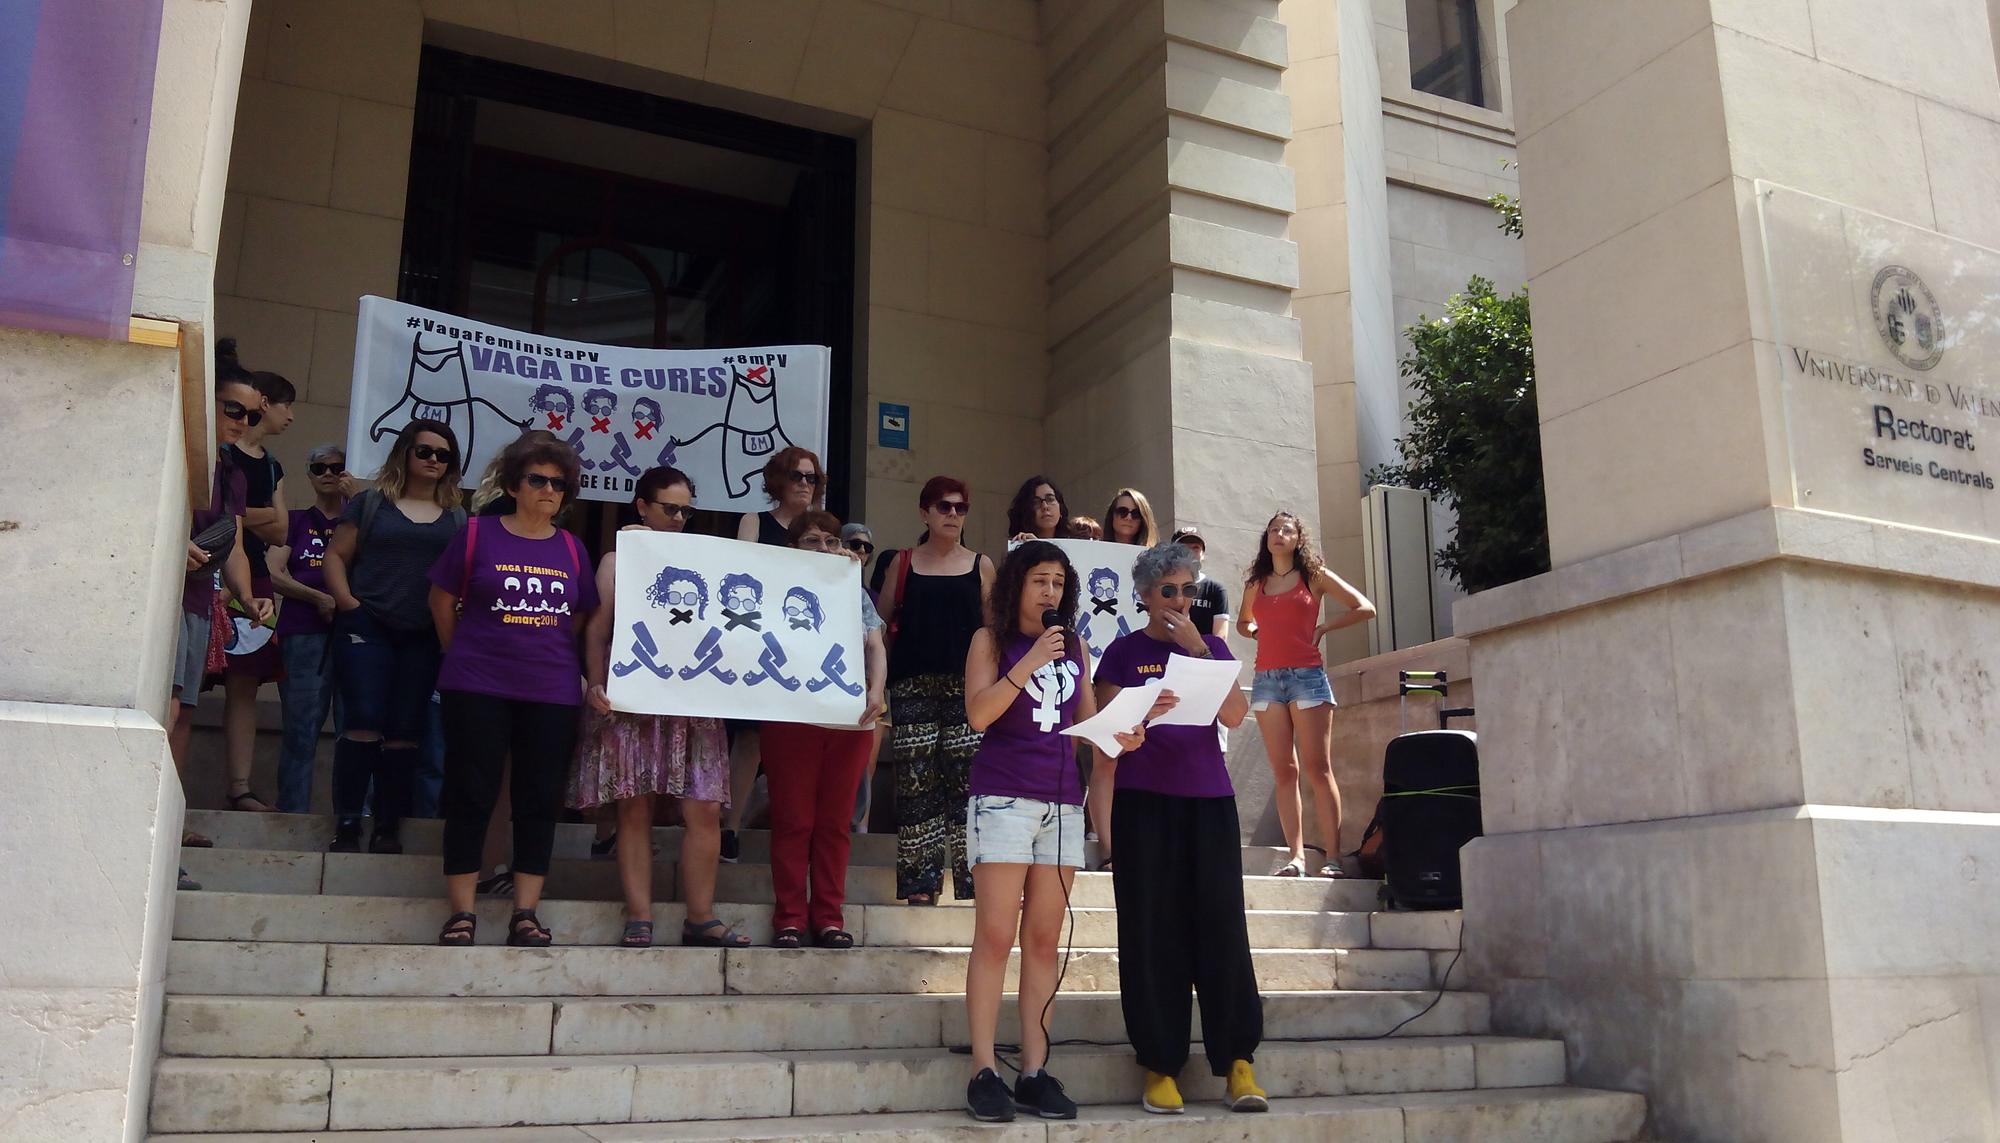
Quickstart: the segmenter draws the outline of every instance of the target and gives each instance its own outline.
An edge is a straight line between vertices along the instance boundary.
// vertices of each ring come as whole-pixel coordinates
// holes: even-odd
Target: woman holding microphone
[[[1048,1019],[1057,985],[1059,936],[1074,875],[1083,862],[1083,793],[1070,741],[1060,731],[1097,713],[1088,685],[1088,650],[1072,631],[1079,586],[1066,556],[1052,543],[1033,539],[1008,554],[997,575],[986,625],[974,634],[965,662],[965,705],[969,724],[984,735],[972,761],[966,814],[968,859],[976,885],[975,933],[966,986],[974,1074],[968,1088],[967,1111],[980,1122],[1010,1122],[1018,1109],[1046,1119],[1074,1119],[1077,1106],[1045,1068],[1049,1051]],[[1021,956],[1019,984],[1022,1065],[1020,1079],[1011,1092],[997,1072],[994,1048],[1006,965],[1018,933]],[[1143,726],[1116,737],[1127,751],[1144,743]],[[1172,708],[1165,694],[1154,712]]]

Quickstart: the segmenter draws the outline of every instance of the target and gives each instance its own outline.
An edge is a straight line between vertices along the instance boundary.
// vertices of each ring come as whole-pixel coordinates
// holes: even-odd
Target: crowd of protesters
[[[1280,511],[1265,526],[1235,615],[1226,589],[1203,571],[1206,540],[1191,526],[1162,541],[1152,505],[1137,488],[1118,488],[1100,521],[1072,514],[1060,488],[1040,474],[1023,483],[1007,508],[1008,549],[999,563],[965,543],[973,490],[949,475],[930,478],[917,498],[923,533],[914,547],[877,552],[872,530],[826,512],[827,472],[812,451],[788,446],[763,471],[769,510],[742,518],[737,540],[874,560],[874,574],[854,601],[866,636],[863,714],[851,727],[618,712],[606,692],[614,620],[615,552],[595,566],[565,520],[581,486],[576,452],[550,433],[528,431],[501,452],[464,506],[465,456],[450,424],[411,420],[363,491],[336,444],[311,449],[297,509],[267,441],[290,426],[294,389],[282,376],[244,371],[227,341],[218,357],[216,467],[209,501],[194,512],[173,681],[175,762],[186,772],[190,714],[206,684],[222,680],[228,809],[308,811],[320,734],[333,716],[333,852],[401,853],[405,818],[443,816],[444,946],[475,943],[481,892],[512,895],[507,945],[547,947],[556,936],[537,914],[562,815],[578,811],[599,823],[593,855],[616,859],[625,900],[624,947],[653,945],[653,827],[670,801],[679,811],[683,945],[743,949],[752,940],[715,913],[718,866],[741,857],[740,831],[760,772],[769,805],[774,948],[853,948],[842,914],[852,831],[863,827],[876,758],[885,736],[895,789],[897,898],[918,907],[952,898],[974,902],[975,932],[965,987],[973,1072],[966,1107],[977,1120],[1075,1116],[1076,1106],[1046,1069],[1062,922],[1090,841],[1114,879],[1124,1020],[1143,1069],[1146,1110],[1176,1113],[1197,996],[1208,1063],[1237,1111],[1266,1106],[1250,1063],[1263,1027],[1244,914],[1239,820],[1225,760],[1228,733],[1254,712],[1273,773],[1288,856],[1275,875],[1342,877],[1336,856],[1305,841],[1300,780],[1311,783],[1321,839],[1339,838],[1340,802],[1329,759],[1331,692],[1319,646],[1328,632],[1372,617],[1370,601],[1326,567],[1300,517]],[[1163,676],[1172,656],[1228,660],[1231,629],[1257,644],[1250,692],[1231,691],[1212,725],[1121,729],[1116,758],[1064,734],[1120,693]],[[1077,632],[1080,580],[1061,539],[1099,539],[1138,547],[1132,578],[1146,621],[1093,656]],[[681,533],[696,519],[694,480],[676,468],[654,467],[637,480],[628,528]],[[276,681],[285,720],[274,804],[250,789],[257,690]],[[525,565],[545,573],[569,605],[543,624],[505,623],[505,570]],[[995,1041],[1009,960],[1017,946],[1022,1075],[1011,1088],[997,1075]],[[506,821],[504,875],[486,880],[490,825]],[[1147,721],[1180,701],[1162,690]]]

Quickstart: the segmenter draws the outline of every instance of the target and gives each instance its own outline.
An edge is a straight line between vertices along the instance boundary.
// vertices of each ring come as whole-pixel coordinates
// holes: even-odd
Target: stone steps
[[[353,943],[433,943],[447,913],[436,898],[203,892],[179,893],[173,929],[176,940]],[[1456,923],[1433,922],[1424,914],[1382,914],[1252,910],[1246,914],[1253,949],[1371,948],[1378,925],[1391,945],[1438,943],[1456,950]],[[859,944],[875,947],[970,947],[975,919],[973,909],[898,905],[852,905],[845,909],[846,926]],[[545,899],[537,913],[561,944],[614,945],[623,932],[623,906],[617,902]],[[1067,943],[1079,947],[1115,947],[1118,942],[1115,909],[1074,908],[1064,930]],[[718,902],[716,914],[761,944],[771,939],[772,905]],[[511,903],[489,898],[479,903],[479,943],[502,944]],[[686,907],[677,901],[655,903],[656,937],[677,942]]]
[[[181,862],[207,891],[374,896],[438,897],[442,894],[439,857],[433,854],[358,854],[217,847],[182,849]],[[1364,912],[1376,909],[1376,881],[1245,876],[1246,907],[1255,910],[1331,911]],[[623,899],[615,861],[568,858],[555,861],[550,872],[545,894],[566,899],[617,900]],[[719,900],[768,904],[773,897],[768,863],[723,864],[718,871],[716,891]],[[897,902],[894,869],[885,865],[851,865],[847,885],[850,904],[892,904]],[[1071,902],[1078,907],[1110,908],[1114,904],[1111,874],[1090,872],[1077,874]],[[683,895],[673,860],[678,854],[677,844],[662,849],[653,869],[656,896],[677,900]],[[942,906],[971,904],[953,900],[947,891]],[[1455,947],[1455,936],[1438,947]],[[1415,918],[1448,914],[1406,914]]]
[[[185,826],[210,838],[219,849],[323,852],[333,839],[334,818],[327,814],[244,813],[231,811],[189,809]],[[850,863],[854,866],[894,866],[896,837],[893,833],[854,834]],[[436,855],[442,852],[442,821],[435,819],[408,819],[399,833],[406,853]],[[558,824],[554,856],[559,859],[588,859],[595,826],[576,823]],[[1252,845],[1241,849],[1245,873],[1262,876],[1275,869],[1288,854],[1281,848]],[[769,831],[742,830],[738,832],[741,855],[744,861],[761,862],[769,858]],[[669,859],[678,852],[682,830],[678,827],[658,827],[652,832],[659,856]],[[1371,908],[1376,882],[1354,882],[1366,887]]]
[[[185,939],[173,941],[168,960],[167,989],[171,995],[358,996],[688,996],[830,994],[930,995],[962,992],[970,953],[965,948],[859,947],[850,950],[692,949],[673,946],[639,950],[587,945],[526,949],[490,945],[450,949],[427,943],[373,944]],[[1393,949],[1257,949],[1252,958],[1260,985],[1266,992],[1424,990],[1437,988],[1452,953]],[[1063,980],[1063,993],[1116,992],[1120,981],[1115,947],[1072,949]],[[504,903],[485,904],[482,928],[505,921]],[[1011,959],[1007,978],[1012,988],[1015,961]]]
[[[161,1052],[182,1057],[323,1058],[531,1055],[570,1056],[948,1047],[969,1041],[963,995],[795,995],[674,997],[649,994],[619,997],[448,998],[171,996],[166,1003]],[[1316,991],[1271,993],[1264,999],[1264,1032],[1269,1041],[1381,1037],[1408,1021],[1398,1036],[1475,1035],[1488,1032],[1488,999],[1474,993]],[[1051,1012],[1053,1038],[1111,1044],[1127,1042],[1118,995],[1102,991],[1064,996]],[[1018,1043],[1018,1010],[1011,999],[1003,1005],[999,1039]]]
[[[160,1132],[377,1130],[825,1116],[948,1110],[961,1107],[969,1071],[967,1057],[933,1048],[656,1055],[271,1060],[163,1058],[156,1074],[151,1128]],[[1554,1086],[1564,1079],[1564,1051],[1559,1041],[1487,1036],[1297,1043],[1267,1041],[1257,1054],[1260,1081],[1275,1099]],[[1087,1045],[1059,1048],[1057,1070],[1072,1097],[1082,1104],[1129,1104],[1137,1100],[1142,1073],[1125,1047]],[[1183,1094],[1192,1101],[1220,1099],[1221,1082],[1192,1066],[1183,1075]]]
[[[1312,1097],[1275,1102],[1263,1115],[1237,1115],[1214,1105],[1190,1104],[1184,1116],[1151,1116],[1135,1106],[1092,1106],[1071,1123],[1024,1120],[1005,1125],[975,1124],[958,1111],[672,1123],[381,1132],[152,1135],[148,1143],[582,1143],[674,1143],[678,1141],[775,1140],[833,1143],[851,1140],[914,1143],[918,1140],[954,1140],[970,1143],[1107,1143],[1139,1137],[1174,1141],[1229,1140],[1245,1143],[1297,1143],[1302,1140],[1338,1140],[1342,1143],[1626,1143],[1637,1138],[1644,1115],[1643,1097],[1628,1093],[1549,1087],[1361,1096]]]

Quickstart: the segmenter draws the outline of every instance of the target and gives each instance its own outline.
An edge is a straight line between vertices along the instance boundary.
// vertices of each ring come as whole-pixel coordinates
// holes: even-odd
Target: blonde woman
[[[1344,875],[1333,854],[1338,849],[1341,804],[1330,761],[1330,719],[1334,701],[1319,645],[1327,633],[1373,618],[1376,608],[1364,595],[1326,568],[1308,529],[1296,514],[1281,511],[1270,519],[1245,584],[1240,627],[1241,634],[1258,641],[1251,700],[1276,782],[1275,799],[1290,858],[1274,872],[1275,876],[1298,877],[1307,873],[1299,782],[1302,771],[1313,786],[1322,839],[1330,849],[1321,851],[1318,875],[1335,879]],[[1329,602],[1333,608],[1332,618],[1321,618]]]
[[[400,854],[399,826],[411,803],[412,783],[442,654],[429,603],[428,571],[467,519],[459,503],[463,460],[453,428],[439,421],[418,418],[404,427],[371,489],[347,502],[323,565],[327,590],[335,602],[336,671],[346,724],[336,743],[333,782],[336,828],[333,852],[359,851],[363,809],[373,784],[375,824],[369,851]]]
[[[1134,488],[1119,488],[1103,516],[1104,540],[1150,548],[1160,542],[1154,513],[1147,498]]]

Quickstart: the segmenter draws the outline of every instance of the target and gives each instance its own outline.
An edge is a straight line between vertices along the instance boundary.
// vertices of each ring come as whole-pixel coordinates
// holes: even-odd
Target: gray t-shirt
[[[376,620],[394,629],[420,632],[434,627],[429,605],[429,571],[464,522],[461,512],[446,510],[430,524],[415,524],[387,498],[378,498],[372,492],[350,499],[340,519],[358,529],[355,558],[348,577],[350,590]],[[379,499],[379,507],[363,530],[364,505],[372,498]]]

